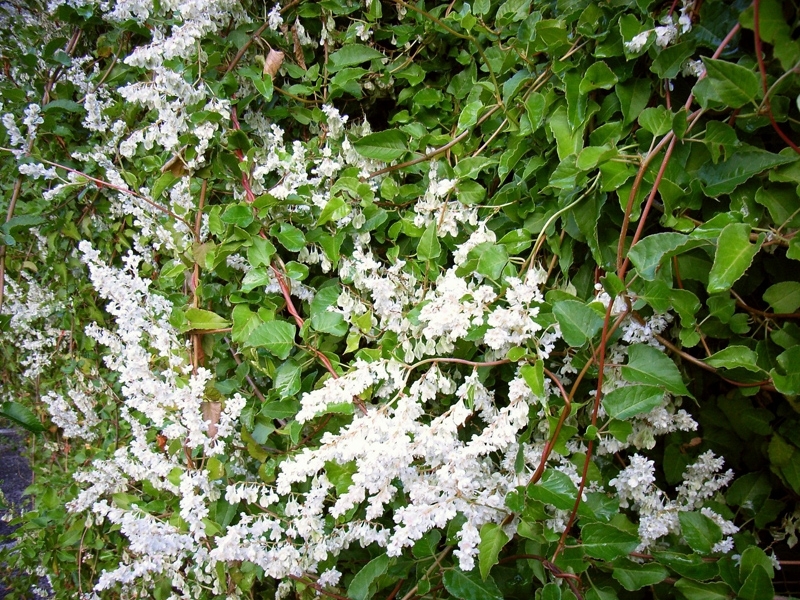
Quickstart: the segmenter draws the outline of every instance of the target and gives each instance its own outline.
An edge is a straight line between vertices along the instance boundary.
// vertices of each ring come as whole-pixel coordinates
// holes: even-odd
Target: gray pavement
[[[25,440],[18,430],[6,427],[7,423],[0,422],[0,487],[9,506],[18,507],[23,506],[23,493],[25,489],[32,481],[32,473],[27,461],[23,456],[25,449]],[[6,547],[14,543],[5,536],[13,533],[14,528],[4,521],[0,520],[0,547]],[[5,584],[2,580],[4,572],[0,566],[0,599],[4,598],[7,592]],[[0,507],[0,515],[5,514],[5,510]]]

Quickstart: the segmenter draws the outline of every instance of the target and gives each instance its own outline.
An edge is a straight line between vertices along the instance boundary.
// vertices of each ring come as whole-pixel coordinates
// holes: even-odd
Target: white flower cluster
[[[488,306],[496,299],[496,294],[490,286],[473,284],[455,274],[455,269],[450,269],[437,280],[435,288],[429,291],[425,296],[418,320],[424,324],[421,332],[425,339],[436,344],[432,352],[447,354],[452,352],[456,341],[466,336],[471,328],[483,325]]]
[[[326,433],[318,450],[307,450],[282,463],[275,490],[281,495],[291,494],[294,484],[311,480],[312,488],[296,512],[309,522],[301,528],[294,520],[293,526],[308,545],[313,539],[317,546],[328,544],[327,552],[337,554],[341,546],[318,536],[323,527],[326,510],[322,503],[308,499],[324,496],[331,484],[325,474],[328,464],[355,464],[351,485],[327,511],[333,518],[341,515],[365,501],[367,522],[381,517],[399,492],[398,482],[409,503],[394,510],[395,527],[378,541],[386,546],[389,555],[398,555],[432,528],[442,528],[459,513],[468,518],[459,535],[459,548],[456,552],[463,569],[472,569],[477,554],[478,530],[486,522],[502,522],[508,512],[503,503],[506,494],[526,481],[528,473],[516,473],[514,466],[518,449],[517,434],[528,423],[529,405],[534,400],[527,385],[521,378],[510,382],[509,405],[499,409],[493,405],[491,393],[480,382],[475,373],[458,386],[435,365],[405,391],[402,378],[392,374],[391,363],[384,361],[361,366],[348,384],[326,384],[322,391],[329,393],[334,385],[338,388],[334,397],[349,395],[355,382],[362,381],[357,390],[381,378],[386,382],[375,391],[375,397],[396,399],[364,415],[359,414],[337,434]],[[427,422],[424,406],[439,396],[454,394],[457,400],[447,411]],[[474,411],[478,411],[486,427],[467,441],[459,440],[459,430]],[[302,403],[317,406],[316,391],[304,396]],[[498,452],[503,458],[496,464],[489,456]],[[511,524],[508,531],[513,534],[515,525]],[[321,550],[319,560],[326,554]]]
[[[94,409],[95,403],[93,398],[83,390],[72,388],[67,391],[68,400],[61,394],[51,391],[41,398],[47,406],[53,423],[61,429],[65,438],[81,438],[87,441],[95,440],[97,433],[92,429],[101,421]],[[77,408],[77,412],[73,407]]]
[[[428,187],[423,197],[418,200],[414,208],[416,215],[413,223],[418,227],[425,227],[431,223],[436,223],[437,233],[441,238],[448,234],[454,237],[459,234],[459,223],[468,223],[474,226],[478,224],[478,212],[477,207],[464,205],[457,200],[449,200],[450,196],[458,180],[439,177],[439,172],[438,162],[434,160],[430,164],[428,175]]]
[[[506,278],[508,285],[505,295],[508,306],[496,308],[489,316],[487,322],[490,327],[484,337],[485,343],[499,355],[505,355],[512,346],[522,346],[543,328],[535,320],[539,313],[539,305],[545,301],[540,287],[546,282],[546,272],[538,266],[527,271],[524,281],[514,277]],[[557,337],[557,333],[549,339],[547,344],[543,344],[540,353],[543,357],[549,354],[552,345]]]
[[[238,394],[225,401],[213,436],[209,435],[209,421],[204,420],[201,406],[211,373],[201,368],[187,378],[190,367],[186,365],[187,348],[168,321],[172,306],[167,300],[149,292],[149,282],[136,275],[141,256],[130,254],[124,258],[125,268],[117,269],[102,265],[98,252],[85,241],[79,245],[97,293],[107,302],[106,309],[113,317],[116,327],[113,331],[90,325],[86,332],[110,350],[104,361],[118,376],[124,399],[119,415],[131,428],[130,442],[116,451],[112,459],[95,461],[91,468],[76,475],[76,481],[90,483],[67,507],[76,513],[87,510],[118,525],[129,541],[128,558],[117,569],[102,576],[95,587],[99,591],[118,583],[147,582],[156,574],[171,574],[174,584],[190,596],[193,585],[214,583],[205,522],[211,504],[221,496],[220,482],[210,480],[208,471],[196,469],[188,455],[198,449],[206,457],[227,452],[236,461],[237,453],[228,451],[227,441],[236,438],[236,423],[246,401]],[[126,507],[107,503],[110,495],[140,486],[145,480],[156,489],[175,495],[179,499],[180,517],[188,526],[188,534],[180,532],[178,525],[164,523],[133,505]],[[156,430],[167,442],[178,439],[183,450],[173,454],[160,449],[149,438]],[[192,582],[184,580],[190,573]]]
[[[157,3],[147,0],[118,0],[105,16],[106,20],[122,22],[132,18],[143,24],[159,6],[159,16],[165,17],[162,22],[177,22],[170,30],[166,25],[152,30],[153,40],[149,45],[136,48],[125,60],[126,64],[151,69],[161,66],[165,61],[176,58],[190,59],[196,55],[201,40],[206,36],[229,24],[232,17],[236,22],[245,19],[240,3],[236,0],[170,0]],[[108,11],[111,4],[105,1],[101,3],[101,10]]]
[[[653,33],[655,36],[655,44],[661,48],[665,48],[673,43],[682,34],[689,32],[692,28],[691,11],[693,10],[694,0],[688,1],[684,0],[683,5],[680,9],[676,26],[676,21],[673,15],[669,15],[664,17],[661,22],[662,24],[654,28],[639,33],[630,40],[625,42],[626,49],[631,53],[637,53],[641,51],[650,40]]]
[[[621,508],[631,507],[639,513],[639,535],[641,542],[638,550],[645,550],[656,545],[658,539],[681,530],[679,513],[703,508],[701,512],[719,524],[724,535],[729,536],[738,531],[738,527],[702,505],[707,500],[713,498],[716,493],[729,484],[733,477],[731,469],[720,474],[724,461],[709,450],[700,456],[695,463],[689,465],[683,474],[683,483],[678,487],[676,499],[672,499],[656,486],[654,462],[638,454],[632,455],[629,465],[609,482],[617,490]],[[712,552],[728,552],[734,547],[731,537],[727,537],[713,547]]]
[[[53,352],[57,349],[59,342],[69,343],[69,332],[57,328],[57,319],[65,304],[58,299],[56,292],[41,286],[29,273],[23,271],[19,274],[24,283],[6,278],[6,296],[1,312],[10,316],[9,328],[0,334],[0,341],[18,349],[20,353],[20,366],[24,367],[23,377],[34,380],[51,361]]]

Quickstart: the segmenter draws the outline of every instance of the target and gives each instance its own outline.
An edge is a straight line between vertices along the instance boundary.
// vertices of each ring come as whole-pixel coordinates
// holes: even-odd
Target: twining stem
[[[17,201],[20,193],[22,181],[22,176],[20,175],[16,179],[7,211],[5,223],[8,223],[13,217]],[[0,312],[2,312],[4,297],[5,262],[7,245],[3,244],[0,248]]]
[[[284,298],[288,312],[292,315],[298,328],[301,330],[305,322],[295,307],[291,297],[291,292],[284,273],[276,266],[276,262],[270,265]],[[333,379],[338,379],[339,377],[328,358],[324,353],[317,349],[309,346],[308,348],[324,366]],[[367,414],[366,406],[361,398],[354,396],[353,403],[357,405],[363,414]]]
[[[390,172],[398,170],[427,161],[436,156],[445,152],[470,135],[473,129],[467,129],[452,140],[446,144],[429,152],[421,157],[380,169],[368,175],[368,179]],[[500,105],[495,105],[488,110],[476,123],[474,127],[477,127],[490,118],[500,107]]]
[[[441,561],[447,556],[454,546],[447,546],[442,552],[437,555],[433,563],[426,572],[419,580],[420,581],[427,579],[435,569],[441,566]],[[404,596],[403,596],[401,600],[410,600],[417,592],[419,584],[417,584]]]

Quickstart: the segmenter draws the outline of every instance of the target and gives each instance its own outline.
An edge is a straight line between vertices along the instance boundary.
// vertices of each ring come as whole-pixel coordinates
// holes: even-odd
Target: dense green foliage
[[[278,7],[230,0],[70,2],[2,6],[0,205],[7,217],[0,231],[2,416],[30,430],[36,482],[30,488],[33,510],[17,513],[16,546],[2,552],[2,568],[22,599],[45,573],[57,597],[254,598],[266,597],[535,599],[684,597],[688,600],[773,597],[775,568],[796,540],[800,486],[800,276],[800,148],[800,13],[794,2],[519,0],[451,1],[295,0]]]

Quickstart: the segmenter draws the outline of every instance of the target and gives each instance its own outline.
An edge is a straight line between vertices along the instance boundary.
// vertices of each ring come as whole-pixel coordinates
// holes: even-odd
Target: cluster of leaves
[[[193,173],[179,166],[196,158],[159,150],[116,160],[131,190],[146,188],[155,203],[185,177],[211,234],[180,253],[155,255],[139,269],[177,308],[171,320],[193,344],[192,360],[214,370],[209,402],[240,392],[249,398],[240,425],[250,475],[271,484],[284,460],[347,424],[358,407],[340,407],[305,425],[295,419],[302,396],[359,359],[403,358],[394,333],[378,330],[368,312],[352,327],[331,308],[348,282],[297,258],[313,244],[334,268],[354,251],[357,236],[369,233],[372,253],[390,263],[402,259],[425,287],[453,264],[453,254],[475,228],[466,222],[454,236],[415,223],[414,205],[429,190],[429,161],[438,160],[439,177],[457,181],[451,195],[463,206],[474,207],[498,240],[475,247],[456,273],[479,275],[499,293],[534,264],[544,264],[548,277],[540,321],[558,325],[563,339],[545,365],[533,340],[478,371],[500,405],[518,368],[535,393],[544,391],[545,371],[569,358],[579,374],[548,409],[548,449],[569,457],[583,473],[580,490],[569,478],[545,465],[505,503],[520,523],[512,539],[497,522],[483,525],[478,570],[464,573],[450,555],[461,521],[428,533],[401,557],[389,558],[380,547],[351,548],[339,558],[340,590],[322,588],[306,575],[295,580],[297,597],[386,597],[598,599],[680,595],[688,599],[771,598],[775,570],[764,550],[791,531],[800,478],[799,406],[800,318],[799,240],[800,136],[798,10],[792,3],[708,0],[685,5],[693,27],[664,47],[653,32],[665,18],[677,20],[676,6],[647,0],[598,3],[585,0],[477,0],[473,2],[301,0],[283,6],[284,28],[264,28],[261,3],[251,3],[252,22],[206,36],[200,57],[170,65],[188,82],[200,82],[241,114],[252,109],[283,128],[287,140],[301,140],[310,156],[323,157],[327,104],[375,132],[351,138],[362,158],[388,164],[366,175],[353,166],[336,174],[326,206],[316,207],[303,187],[283,199],[242,194],[263,139],[248,126],[195,108],[191,122],[223,124],[207,150],[208,163]],[[23,377],[24,350],[3,345],[3,415],[35,432],[33,509],[18,518],[18,542],[1,567],[32,573],[15,578],[22,598],[43,567],[60,597],[91,589],[103,570],[113,570],[126,552],[127,540],[114,526],[96,526],[63,506],[81,490],[71,475],[95,460],[110,457],[130,433],[118,415],[121,391],[96,344],[82,333],[87,323],[108,321],[74,248],[84,238],[111,264],[121,261],[140,226],[132,216],[118,217],[102,166],[73,158],[107,142],[111,133],[86,130],[84,104],[73,83],[60,76],[76,56],[90,56],[86,77],[109,90],[148,78],[148,72],[118,60],[150,40],[148,28],[132,20],[109,24],[92,3],[63,4],[52,14],[30,2],[37,23],[24,26],[5,20],[1,110],[21,117],[31,101],[42,104],[44,120],[26,158],[4,152],[0,165],[3,211],[1,272],[19,281],[26,276],[56,291],[62,304],[57,323],[67,341],[54,347],[50,363],[34,381]],[[725,458],[738,477],[725,494],[706,503],[741,529],[734,537],[737,559],[710,553],[723,536],[720,526],[698,511],[681,514],[682,535],[671,534],[657,553],[641,554],[635,518],[606,493],[581,494],[585,483],[608,487],[621,467],[591,451],[599,435],[627,441],[633,419],[661,405],[665,392],[687,399],[683,406],[699,422],[699,431],[670,433],[645,453],[656,462],[660,488],[675,487],[686,467],[708,449]],[[93,379],[102,423],[93,443],[67,440],[51,425],[40,397],[81,373]],[[604,350],[620,340],[622,315],[642,322],[664,312],[677,316],[672,328],[656,338],[673,361],[639,343],[621,373],[627,385],[603,397]],[[135,503],[166,521],[179,522],[177,503],[146,484],[112,498],[123,509]],[[66,178],[70,168],[81,172],[72,187],[50,202],[41,197],[47,183],[20,175],[19,164],[47,160]],[[277,587],[257,566],[245,563],[220,574],[230,591],[260,597]],[[486,361],[485,326],[474,328],[447,357],[471,366]],[[156,115],[114,96],[104,114],[134,129]],[[248,509],[219,500],[206,520],[207,529],[220,535]],[[263,294],[273,272],[285,287],[303,284],[316,293],[306,304],[282,292]],[[243,477],[222,456],[201,460],[214,479],[235,482]],[[355,466],[327,466],[338,496],[347,492]],[[546,528],[549,507],[574,511],[563,534]],[[596,301],[597,288],[626,301],[621,316]],[[202,220],[200,214],[158,215],[165,228]],[[272,48],[286,53],[280,70],[269,71],[264,58]],[[170,598],[173,581],[164,578],[151,589],[155,598]],[[236,253],[246,256],[250,269],[246,275],[225,260]],[[701,61],[705,77],[683,72],[687,61]],[[301,45],[297,24],[312,38],[323,44]],[[542,429],[532,420],[520,444]],[[0,313],[0,329],[8,329],[11,315]],[[250,81],[253,93],[238,93],[242,81]],[[630,42],[651,31],[641,48]],[[179,144],[194,148],[191,132]],[[353,210],[366,218],[346,223]]]

